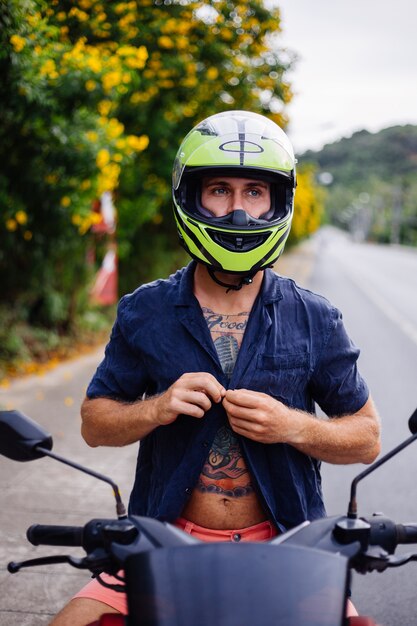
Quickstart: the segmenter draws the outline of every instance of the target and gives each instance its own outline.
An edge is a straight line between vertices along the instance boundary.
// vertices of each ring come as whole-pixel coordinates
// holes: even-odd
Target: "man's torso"
[[[218,430],[196,485],[193,490],[190,498],[183,511],[182,516],[199,525],[215,529],[224,529],[243,528],[257,524],[267,518],[254,487],[253,481],[244,459],[238,437],[233,432],[229,425],[225,424]],[[208,308],[201,307],[206,321],[224,373],[230,379],[235,365],[249,316],[249,312],[245,311],[234,314],[217,313]]]

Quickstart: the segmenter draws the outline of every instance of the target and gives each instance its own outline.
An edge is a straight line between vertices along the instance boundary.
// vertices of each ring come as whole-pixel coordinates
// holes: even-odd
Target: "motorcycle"
[[[265,543],[204,543],[168,523],[145,517],[127,516],[118,487],[111,479],[52,452],[53,443],[51,435],[38,424],[18,411],[0,411],[0,454],[16,461],[24,462],[47,456],[111,484],[116,502],[116,519],[92,519],[83,526],[32,525],[27,532],[27,540],[34,545],[81,546],[85,552],[85,557],[77,558],[70,555],[54,555],[8,564],[8,571],[16,574],[21,568],[59,563],[66,563],[76,568],[89,570],[104,586],[109,584],[100,578],[102,573],[110,574],[118,580],[114,590],[127,592],[128,616],[113,614],[103,615],[93,626],[275,626],[378,626],[370,617],[345,617],[352,570],[364,574],[400,566],[417,559],[417,553],[394,555],[397,545],[417,543],[417,523],[398,524],[380,514],[367,517],[358,517],[356,495],[359,482],[417,439],[417,409],[409,420],[411,436],[356,477],[352,483],[347,514],[305,522]]]

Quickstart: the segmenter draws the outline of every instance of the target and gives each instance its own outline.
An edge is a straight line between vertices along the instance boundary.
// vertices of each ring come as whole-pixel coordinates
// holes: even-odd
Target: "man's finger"
[[[229,401],[231,404],[242,407],[253,408],[257,408],[262,400],[264,395],[260,393],[244,389],[240,389],[236,390],[226,390],[225,400]]]

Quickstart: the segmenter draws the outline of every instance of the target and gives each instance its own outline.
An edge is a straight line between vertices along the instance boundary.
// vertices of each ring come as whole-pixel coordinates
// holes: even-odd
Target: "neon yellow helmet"
[[[189,132],[181,144],[174,163],[173,174],[173,208],[181,244],[194,259],[215,271],[251,276],[273,264],[281,254],[290,231],[296,182],[295,160],[292,146],[284,131],[268,118],[255,113],[243,111],[228,111],[213,115],[202,121]],[[216,176],[220,174],[224,176],[261,179],[271,183],[271,208],[258,220],[243,211],[235,211],[223,217],[214,217],[201,207],[201,183],[203,176]]]

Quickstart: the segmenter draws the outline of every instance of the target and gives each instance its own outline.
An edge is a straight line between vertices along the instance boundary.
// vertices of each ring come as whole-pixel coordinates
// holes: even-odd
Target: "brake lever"
[[[78,569],[88,569],[88,565],[85,558],[80,559],[67,555],[59,555],[57,556],[50,556],[27,560],[20,562],[13,562],[8,563],[7,568],[9,573],[17,573],[20,569],[24,568],[61,563],[68,563]]]
[[[353,568],[359,573],[364,574],[375,571],[382,572],[389,568],[399,567],[411,561],[417,561],[417,553],[409,553],[399,556],[395,556],[387,552],[379,546],[374,546],[369,548],[365,553],[354,559]]]
[[[388,567],[398,567],[412,561],[417,561],[417,554],[415,553],[408,553],[401,556],[395,557],[391,557],[389,561]]]

